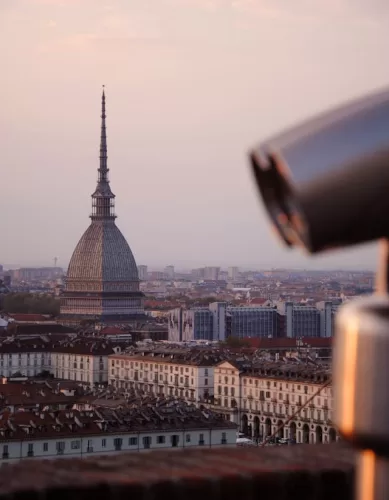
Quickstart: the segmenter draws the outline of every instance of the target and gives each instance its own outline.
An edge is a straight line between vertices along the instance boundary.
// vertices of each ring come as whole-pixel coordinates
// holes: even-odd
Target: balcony
[[[103,497],[107,500],[138,499],[152,494],[154,500],[163,500],[168,497],[180,500],[187,498],[195,499],[211,497],[215,500],[228,500],[233,498],[271,500],[325,500],[332,499],[352,500],[354,453],[350,448],[340,443],[324,445],[303,445],[262,448],[191,449],[171,451],[154,451],[150,453],[126,453],[81,459],[37,461],[26,461],[0,469],[3,497],[33,500],[39,497],[54,500],[60,497],[82,498]],[[240,467],[231,467],[231,464],[244,464],[244,476]],[[152,485],[148,471],[152,474]]]

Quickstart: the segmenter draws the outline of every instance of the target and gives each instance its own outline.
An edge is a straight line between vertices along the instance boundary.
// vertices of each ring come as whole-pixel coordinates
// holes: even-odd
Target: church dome
[[[79,241],[75,249],[71,258],[68,270],[67,277],[68,281],[77,280],[112,282],[121,282],[138,281],[138,272],[135,260],[131,250],[125,238],[113,220],[93,220]]]
[[[96,324],[115,323],[129,323],[145,318],[144,309],[144,295],[140,290],[140,285],[136,263],[130,247],[115,222],[116,217],[114,209],[115,203],[115,197],[110,187],[107,149],[105,99],[105,93],[103,90],[102,100],[100,150],[97,186],[92,195],[92,202],[91,223],[79,241],[74,251],[69,264],[64,292],[61,296],[60,316],[62,320],[68,324],[79,324],[83,321],[91,321]]]

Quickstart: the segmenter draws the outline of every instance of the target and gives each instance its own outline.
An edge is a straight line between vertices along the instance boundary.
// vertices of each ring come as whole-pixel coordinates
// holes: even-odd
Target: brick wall
[[[328,445],[301,445],[281,447],[255,448],[213,449],[141,453],[126,453],[80,460],[66,459],[42,461],[31,459],[0,469],[0,499],[31,500],[60,500],[67,498],[74,500],[89,498],[96,500],[168,500],[292,500],[352,500],[354,452],[343,444]]]

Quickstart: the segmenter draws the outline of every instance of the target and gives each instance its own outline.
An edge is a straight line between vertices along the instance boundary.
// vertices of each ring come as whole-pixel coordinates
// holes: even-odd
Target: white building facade
[[[214,369],[212,365],[206,366],[193,364],[178,359],[175,363],[170,354],[163,358],[152,353],[145,356],[136,356],[124,354],[113,354],[108,357],[108,376],[109,384],[118,388],[132,388],[142,390],[153,395],[175,396],[180,397],[192,402],[198,402],[206,399],[213,394],[214,386]]]
[[[225,428],[217,429],[177,429],[173,431],[136,432],[130,433],[106,434],[102,433],[98,436],[86,435],[80,437],[73,435],[58,437],[41,437],[37,438],[32,435],[27,435],[21,440],[0,438],[0,465],[16,462],[25,459],[87,458],[94,455],[115,454],[122,452],[139,452],[160,449],[204,447],[236,446],[236,428]]]
[[[51,353],[52,367],[51,371],[55,378],[59,378],[87,383],[89,384],[104,383],[108,382],[108,356],[100,354],[85,354],[58,352]]]
[[[246,372],[233,363],[226,361],[216,366],[214,370],[215,389],[213,411],[219,411],[232,421],[239,424],[240,430],[246,435],[262,440],[273,435],[278,438],[284,438],[296,443],[326,443],[336,441],[338,436],[332,421],[333,402],[332,386],[323,387],[319,394],[315,395],[320,387],[328,380],[328,375],[316,373],[306,378],[304,373],[301,377],[292,375],[288,377],[286,370],[284,378],[277,369],[269,370],[264,374]],[[302,406],[313,397],[307,406]]]
[[[43,372],[48,372],[56,378],[72,380],[91,384],[108,382],[108,354],[120,351],[120,347],[87,342],[81,342],[56,345],[43,342],[37,339],[35,343],[26,345],[16,342],[4,343],[0,347],[0,375],[7,378],[14,376],[34,377],[39,375]]]

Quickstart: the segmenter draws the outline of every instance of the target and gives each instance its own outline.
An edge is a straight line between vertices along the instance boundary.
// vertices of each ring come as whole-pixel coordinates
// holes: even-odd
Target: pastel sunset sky
[[[60,266],[66,267],[76,243],[89,223],[90,199],[97,178],[101,85],[106,84],[108,148],[111,186],[117,197],[118,224],[133,250],[137,263],[157,267],[173,263],[179,269],[205,265],[236,265],[247,268],[282,267],[327,267],[372,268],[375,260],[375,246],[312,259],[282,247],[271,232],[268,221],[253,189],[247,162],[248,148],[268,135],[328,107],[389,84],[389,1],[383,0],[0,0],[1,94],[0,130],[1,134],[0,263],[13,265],[50,265],[56,255]]]

